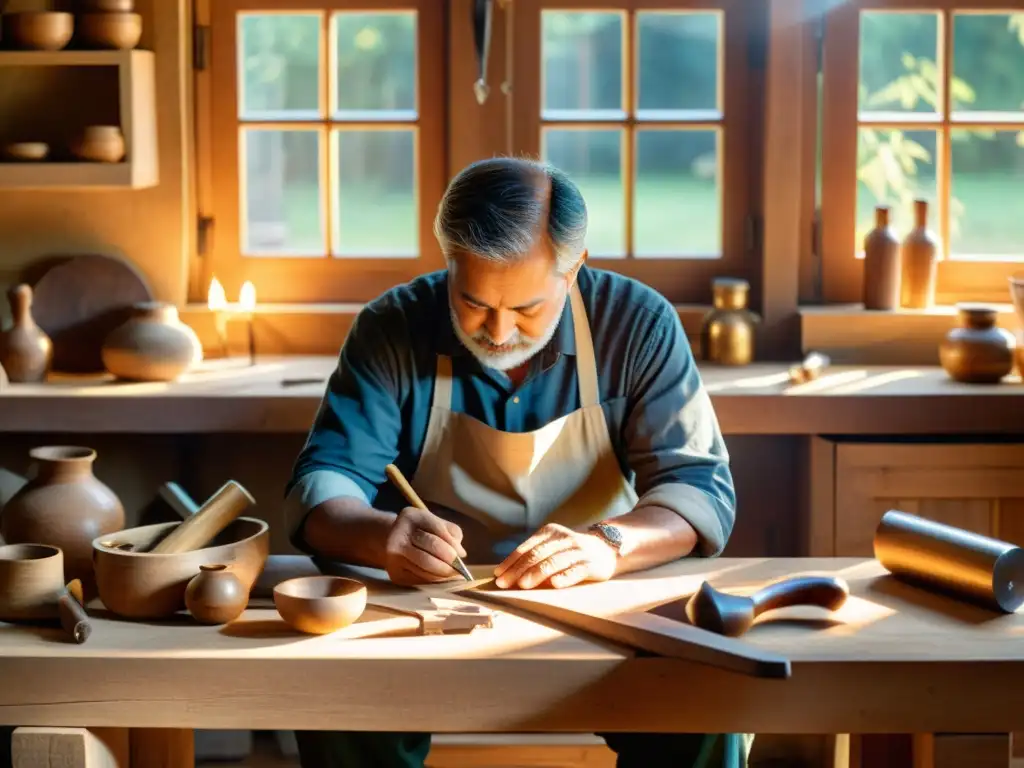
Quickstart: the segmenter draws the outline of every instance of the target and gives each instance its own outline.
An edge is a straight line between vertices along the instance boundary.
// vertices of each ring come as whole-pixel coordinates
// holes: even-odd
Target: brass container
[[[961,304],[958,308],[961,326],[950,331],[940,345],[939,354],[942,367],[954,380],[969,383],[998,383],[1014,369],[1016,340],[1012,333],[996,326],[997,312],[995,308],[983,305]]]
[[[704,316],[701,331],[701,356],[703,360],[720,364],[739,366],[749,364],[754,359],[756,327],[760,321],[759,316],[747,308],[749,293],[749,284],[746,280],[734,278],[716,278],[712,283],[714,308]]]

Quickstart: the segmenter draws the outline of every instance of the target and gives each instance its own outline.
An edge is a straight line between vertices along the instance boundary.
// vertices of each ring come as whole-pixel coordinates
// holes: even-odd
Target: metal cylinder
[[[896,510],[890,510],[884,514],[874,536],[874,556],[894,576],[909,583],[949,594],[991,609],[1012,613],[1024,603],[1024,550],[1012,544]]]

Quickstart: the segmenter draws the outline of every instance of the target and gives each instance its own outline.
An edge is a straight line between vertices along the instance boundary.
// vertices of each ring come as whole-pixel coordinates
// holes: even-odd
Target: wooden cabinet
[[[975,443],[851,442],[812,438],[809,535],[808,555],[839,556],[871,556],[874,531],[883,513],[892,508],[1024,545],[1024,445]]]

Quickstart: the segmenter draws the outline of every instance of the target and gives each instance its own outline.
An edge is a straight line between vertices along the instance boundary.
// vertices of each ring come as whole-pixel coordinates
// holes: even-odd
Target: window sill
[[[253,325],[255,341],[259,353],[277,355],[305,355],[336,354],[340,349],[353,322],[363,304],[259,304],[254,312]],[[219,351],[222,345],[217,335],[215,313],[204,303],[189,303],[179,308],[180,319],[196,332],[205,350]],[[711,307],[702,305],[684,304],[675,306],[685,330],[692,342],[697,339],[702,319]],[[245,352],[248,343],[246,323],[239,321],[227,322],[227,347],[233,352]]]
[[[802,349],[806,352],[816,351],[826,354],[837,364],[870,365],[933,365],[937,363],[938,346],[947,332],[958,325],[956,306],[949,305],[938,306],[925,310],[867,311],[859,304],[799,307]],[[1011,304],[993,303],[998,310],[998,325],[1017,334],[1021,325]]]

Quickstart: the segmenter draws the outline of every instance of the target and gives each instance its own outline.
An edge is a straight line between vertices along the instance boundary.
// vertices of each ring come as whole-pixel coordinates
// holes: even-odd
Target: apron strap
[[[452,362],[450,357],[438,354],[436,358],[436,371],[432,407],[451,411],[452,387]]]
[[[578,285],[574,283],[570,293],[570,297],[576,348],[577,372],[581,407],[597,405],[599,401],[596,359],[589,322],[582,297],[578,289]]]

